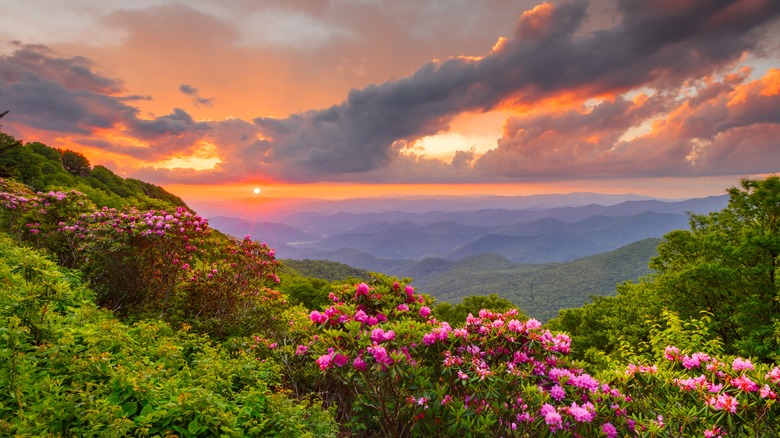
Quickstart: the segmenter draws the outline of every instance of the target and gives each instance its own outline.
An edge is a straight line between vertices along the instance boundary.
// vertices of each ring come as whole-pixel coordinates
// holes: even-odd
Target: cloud
[[[605,178],[664,175],[704,175],[777,167],[769,134],[777,131],[780,103],[772,92],[776,72],[754,81],[738,66],[747,54],[772,56],[762,25],[778,23],[780,1],[762,0],[713,2],[708,0],[641,2],[617,1],[613,17],[605,25],[587,14],[601,10],[584,1],[544,3],[519,15],[511,38],[502,38],[483,56],[459,56],[426,62],[412,73],[351,90],[340,104],[283,117],[199,121],[178,107],[161,116],[143,113],[131,104],[140,96],[125,96],[124,82],[99,73],[85,57],[63,58],[39,46],[22,46],[0,62],[0,100],[21,106],[8,108],[26,118],[21,122],[39,129],[75,134],[77,143],[145,160],[150,165],[137,173],[155,181],[237,180],[259,178],[288,181],[447,182]],[[168,23],[184,14],[192,19],[177,24],[184,29],[174,40],[191,49],[169,52],[193,62],[203,62],[189,50],[202,44],[212,51],[237,44],[241,33],[202,11],[174,6],[163,8],[151,23],[149,11],[123,11],[112,14],[110,20],[128,29],[149,29],[151,33],[133,32],[129,41],[140,51],[156,36],[175,33]],[[472,151],[457,151],[450,162],[423,156],[412,147],[419,138],[449,131],[452,119],[465,112],[498,111],[514,111],[494,149],[482,155]],[[213,146],[220,163],[208,171],[154,169],[154,164],[171,157],[192,155],[204,141]],[[371,25],[395,29],[395,23],[378,21],[378,6],[355,5],[342,11],[350,18],[373,17],[365,22],[354,20],[345,35],[371,35]],[[453,19],[433,20],[446,9],[414,7],[411,13],[432,18],[431,33]],[[193,85],[177,81],[179,91],[205,107],[211,103]],[[305,12],[331,24],[333,8],[322,6]],[[98,128],[113,130],[125,140],[102,137]],[[210,31],[187,38],[197,24]],[[333,56],[328,45],[317,56]],[[56,115],[71,107],[73,111],[58,119]],[[725,156],[735,164],[731,167],[722,163]],[[394,9],[393,19],[404,16]]]
[[[95,73],[90,61],[82,57],[60,58],[44,46],[15,44],[16,50],[11,54],[0,58],[0,99],[14,114],[14,123],[22,123],[34,128],[56,132],[86,134],[97,128],[108,128],[135,111],[115,96],[122,91],[123,85],[120,81]]]
[[[183,93],[192,97],[196,106],[204,105],[203,106],[209,107],[213,106],[213,98],[206,98],[199,95],[198,90],[194,87],[188,84],[181,84],[178,89]]]
[[[90,61],[82,57],[60,57],[46,46],[17,44],[15,51],[8,55],[0,57],[0,99],[14,115],[11,125],[25,125],[37,130],[54,132],[67,137],[74,143],[151,161],[162,159],[175,154],[190,153],[209,128],[208,124],[196,121],[182,109],[174,109],[172,113],[158,117],[143,116],[131,103],[150,99],[144,96],[122,95],[125,89],[123,81],[98,73]],[[106,133],[113,133],[115,137],[107,139],[100,135]],[[128,141],[123,143],[116,140],[116,136],[126,137]]]
[[[776,172],[780,165],[780,155],[772,138],[780,129],[780,70],[771,70],[761,79],[746,82],[746,74],[727,75],[720,80],[709,78],[700,82],[693,98],[664,94],[649,96],[642,95],[630,101],[622,97],[612,101],[605,101],[590,109],[582,108],[561,113],[535,114],[510,119],[505,125],[504,135],[498,142],[498,147],[478,159],[475,168],[486,175],[498,175],[523,180],[546,180],[587,176],[591,178],[630,178],[634,177],[730,175]],[[651,121],[648,132],[631,139],[623,139],[624,134],[632,127]]]
[[[559,5],[543,4],[522,14],[515,28],[515,38],[501,41],[487,54],[481,58],[460,57],[428,63],[407,77],[352,91],[344,102],[324,110],[301,113],[285,119],[257,118],[255,122],[263,135],[269,138],[246,149],[242,156],[232,158],[249,164],[261,159],[276,166],[292,179],[327,179],[339,174],[379,172],[396,158],[393,146],[397,141],[408,141],[447,130],[449,121],[456,115],[466,111],[486,111],[505,105],[530,106],[566,92],[581,101],[589,97],[625,92],[640,87],[653,88],[660,94],[676,92],[687,83],[733,68],[746,51],[758,49],[760,40],[759,26],[780,15],[780,3],[771,1],[735,2],[715,2],[700,0],[682,4],[623,1],[619,3],[621,22],[613,27],[581,35],[576,34],[586,17],[586,2],[570,2]],[[523,178],[534,165],[512,167],[502,160],[504,152],[514,152],[513,157],[551,157],[549,149],[533,137],[501,141],[497,150],[480,160],[480,169],[486,174],[496,170],[503,175]],[[618,123],[596,142],[597,150],[585,143],[570,143],[563,134],[556,137],[565,150],[580,155],[562,158],[574,164],[581,155],[600,156],[606,155],[623,132]],[[607,119],[600,111],[617,111],[622,118],[610,118],[610,122],[639,121],[623,111],[640,111],[626,102],[616,101],[615,106],[598,108],[589,118]],[[626,167],[636,156],[625,156]],[[540,125],[550,120],[532,120]],[[510,120],[508,130],[515,130]],[[605,165],[603,172],[611,173]]]

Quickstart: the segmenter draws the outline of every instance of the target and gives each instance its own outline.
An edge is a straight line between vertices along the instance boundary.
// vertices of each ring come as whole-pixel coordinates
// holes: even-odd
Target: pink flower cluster
[[[315,361],[319,366],[321,370],[325,370],[332,366],[341,367],[347,364],[349,360],[346,356],[339,354],[334,352],[332,348],[328,348],[328,353],[321,356]]]
[[[640,365],[630,364],[627,366],[626,373],[628,375],[633,375],[637,373],[645,373],[654,374],[658,372],[658,368],[657,365]]]
[[[616,436],[617,429],[614,424],[625,425],[628,419],[624,405],[629,402],[621,393],[580,370],[567,367],[564,356],[570,351],[571,339],[565,334],[549,332],[538,320],[521,321],[516,308],[502,313],[482,309],[477,316],[469,315],[463,327],[453,328],[449,323],[437,321],[421,295],[417,295],[410,286],[403,287],[396,282],[389,288],[377,283],[362,283],[333,294],[329,308],[310,312],[309,318],[319,329],[330,333],[320,337],[328,351],[315,360],[321,370],[337,373],[345,379],[365,379],[374,383],[379,379],[389,379],[389,385],[403,385],[402,377],[418,373],[412,369],[426,367],[422,375],[433,375],[432,387],[419,387],[407,396],[408,400],[426,400],[425,406],[436,409],[457,404],[479,415],[498,415],[498,420],[510,430],[545,427],[552,431],[577,431],[585,423],[601,429],[606,436]],[[493,406],[490,395],[483,393],[480,384],[494,381],[506,382],[505,389],[518,391],[511,402],[502,407]],[[548,403],[525,400],[524,389],[529,384],[535,385],[538,394],[544,394]],[[414,417],[416,422],[429,414],[417,402],[408,404],[411,409],[419,409]],[[599,407],[602,403],[608,406],[609,418],[600,418]],[[360,330],[354,335],[355,321],[360,323]],[[340,368],[351,359],[352,367]]]
[[[736,414],[740,411],[747,411],[755,409],[770,409],[777,397],[777,393],[772,386],[780,384],[780,367],[775,367],[765,373],[758,372],[755,365],[748,359],[737,357],[732,360],[730,366],[705,353],[682,354],[677,347],[667,345],[664,356],[673,364],[681,366],[677,372],[684,373],[682,377],[671,379],[672,383],[681,391],[689,393],[714,411]],[[725,423],[706,425],[707,429],[703,431],[704,435],[710,437],[724,436],[725,432],[721,428]],[[636,366],[630,365],[627,374],[632,375],[639,370]],[[714,419],[719,422],[725,417],[721,414]],[[684,376],[695,370],[700,374]],[[740,415],[752,415],[748,413],[740,412]],[[730,419],[729,424],[736,420]]]
[[[123,233],[144,236],[163,236],[167,233],[205,233],[209,230],[207,220],[193,213],[182,207],[178,207],[174,213],[153,210],[141,212],[133,208],[125,211],[105,207],[90,214],[83,214],[81,223],[70,225],[82,228],[102,226],[112,230],[116,233]],[[61,229],[68,231],[68,226]]]

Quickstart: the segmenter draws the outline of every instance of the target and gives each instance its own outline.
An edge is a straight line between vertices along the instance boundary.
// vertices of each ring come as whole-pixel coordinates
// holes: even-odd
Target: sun
[[[261,193],[261,189],[259,187],[255,187],[253,190],[253,192],[255,195],[259,195]]]

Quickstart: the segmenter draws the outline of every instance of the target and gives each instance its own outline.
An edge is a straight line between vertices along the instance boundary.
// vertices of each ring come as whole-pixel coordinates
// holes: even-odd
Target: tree
[[[7,134],[0,131],[0,158],[4,158],[3,155],[10,151],[21,148],[22,142]],[[12,176],[14,174],[12,169],[4,161],[0,163],[0,177],[6,178]],[[10,111],[0,112],[0,119],[7,115]]]
[[[89,174],[91,170],[90,164],[87,158],[83,154],[69,150],[66,150],[62,153],[61,160],[63,167],[70,173],[76,176],[85,176]]]
[[[780,263],[780,177],[774,176],[761,180],[743,179],[740,187],[727,190],[730,196],[729,205],[723,210],[706,215],[691,215],[691,230],[670,232],[659,246],[659,254],[650,264],[659,272],[654,279],[659,296],[671,310],[683,317],[696,318],[702,310],[712,314],[712,331],[720,335],[729,352],[755,356],[764,359],[777,358],[780,347],[775,331],[780,321],[780,303],[778,299],[778,267]]]

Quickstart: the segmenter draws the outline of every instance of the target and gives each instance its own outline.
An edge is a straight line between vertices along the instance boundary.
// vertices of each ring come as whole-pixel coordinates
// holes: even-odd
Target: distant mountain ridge
[[[238,237],[249,235],[258,240],[264,240],[273,245],[279,242],[283,242],[286,244],[293,242],[318,240],[318,237],[285,224],[266,222],[261,223],[229,217],[219,216],[209,218],[210,226],[228,234]]]
[[[447,211],[432,210],[422,213],[403,211],[390,211],[379,213],[354,213],[342,212],[329,215],[308,212],[291,215],[285,218],[284,223],[310,233],[327,235],[348,228],[354,228],[379,222],[397,223],[402,222],[411,222],[419,225],[452,221],[463,225],[486,226],[494,226],[529,222],[546,218],[555,218],[563,222],[572,222],[596,215],[613,216],[626,216],[650,211],[659,213],[684,214],[689,212],[700,214],[719,210],[725,207],[728,199],[726,195],[675,201],[646,200],[642,201],[627,201],[612,205],[587,204],[570,207],[511,209],[500,208]]]
[[[589,204],[606,205],[613,205],[628,201],[651,200],[672,201],[635,194],[608,194],[585,192],[578,193],[510,196],[486,195],[439,195],[357,198],[337,200],[325,200],[286,198],[273,198],[261,196],[248,197],[237,203],[233,201],[194,201],[193,205],[204,217],[225,216],[258,222],[275,222],[288,223],[295,216],[305,216],[311,214],[318,216],[328,216],[342,213],[361,214],[365,213],[384,214],[395,212],[411,213],[448,212],[487,210],[536,210],[563,207],[575,207]]]
[[[302,213],[292,216],[288,223],[256,222],[219,216],[209,219],[212,226],[226,233],[241,237],[247,234],[276,248],[278,257],[289,259],[320,259],[341,262],[357,268],[383,272],[390,272],[411,262],[431,258],[455,261],[481,254],[497,254],[514,263],[541,263],[564,262],[613,250],[645,238],[658,238],[675,229],[688,228],[688,212],[700,214],[721,209],[727,204],[727,195],[677,201],[633,200],[611,205],[586,204],[575,207],[558,207],[546,209],[520,210],[495,209],[468,211],[412,213],[404,212],[369,213],[340,213],[329,215]]]
[[[493,254],[481,254],[455,262],[438,259],[426,259],[415,264],[401,267],[400,271],[413,278],[412,285],[442,301],[457,302],[468,295],[483,295],[494,293],[510,300],[530,316],[545,321],[556,316],[559,309],[583,306],[593,295],[614,295],[618,283],[636,280],[650,273],[648,265],[651,258],[657,255],[657,249],[660,239],[651,238],[638,241],[611,251],[563,263],[537,264],[515,264],[500,256]]]

